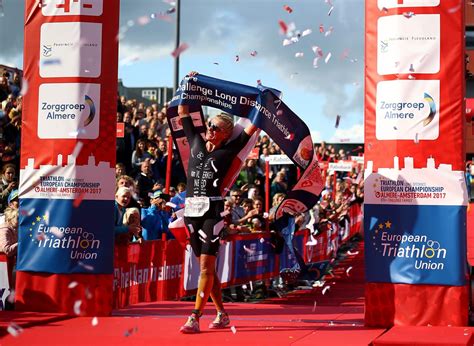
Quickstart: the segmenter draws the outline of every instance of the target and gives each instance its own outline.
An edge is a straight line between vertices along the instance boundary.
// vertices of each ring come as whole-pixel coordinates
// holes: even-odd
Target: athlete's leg
[[[200,275],[198,283],[198,288],[196,298],[195,306],[195,310],[202,312],[209,297],[214,284],[215,272],[215,268],[216,256],[205,254],[200,255]]]

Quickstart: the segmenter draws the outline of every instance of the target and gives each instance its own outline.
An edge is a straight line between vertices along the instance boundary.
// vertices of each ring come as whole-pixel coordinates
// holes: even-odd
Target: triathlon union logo
[[[27,224],[29,231],[29,236],[32,242],[36,244],[38,248],[59,249],[70,249],[70,259],[97,259],[101,243],[99,239],[95,239],[95,235],[91,232],[87,232],[81,227],[74,227],[52,226],[48,225],[49,219],[48,212],[43,215],[33,215],[31,223],[28,220]]]
[[[444,265],[443,261],[446,259],[447,251],[437,240],[430,239],[425,235],[397,234],[393,231],[396,231],[395,226],[389,219],[387,221],[378,223],[375,227],[372,236],[372,244],[374,251],[384,258],[403,259],[410,259],[414,260],[414,268],[418,270],[444,270]]]

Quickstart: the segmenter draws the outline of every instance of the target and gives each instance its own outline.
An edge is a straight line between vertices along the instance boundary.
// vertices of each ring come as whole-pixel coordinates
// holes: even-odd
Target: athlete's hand
[[[192,71],[188,73],[189,78],[190,77],[193,77],[199,74],[197,71]]]
[[[187,105],[179,105],[178,108],[178,114],[181,118],[181,116],[185,116],[189,115],[189,106]]]

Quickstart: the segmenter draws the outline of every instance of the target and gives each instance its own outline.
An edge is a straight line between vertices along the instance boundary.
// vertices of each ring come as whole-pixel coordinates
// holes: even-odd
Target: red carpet
[[[140,304],[115,311],[112,317],[101,317],[95,320],[89,317],[81,317],[69,319],[62,315],[33,314],[0,312],[2,319],[1,327],[4,331],[12,317],[14,322],[25,327],[24,331],[17,336],[7,335],[0,340],[1,345],[153,345],[266,345],[382,345],[468,345],[473,343],[473,328],[445,327],[394,327],[387,332],[383,329],[371,329],[364,327],[364,283],[363,244],[359,244],[358,253],[349,256],[338,264],[332,275],[327,275],[324,285],[311,290],[296,291],[282,298],[270,299],[262,303],[228,303],[226,307],[231,317],[231,328],[220,330],[209,330],[207,326],[213,318],[215,313],[211,302],[207,307],[201,322],[201,333],[197,335],[183,335],[177,332],[194,305],[190,302],[180,302],[172,301]]]

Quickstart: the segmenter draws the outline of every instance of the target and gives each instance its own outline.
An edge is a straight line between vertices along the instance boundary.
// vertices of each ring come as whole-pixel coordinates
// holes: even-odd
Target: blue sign
[[[19,218],[19,244],[17,270],[26,271],[54,273],[58,274],[81,273],[112,274],[113,270],[114,227],[113,219],[100,217],[100,215],[113,215],[114,209],[114,201],[92,200],[84,200],[77,208],[73,207],[73,200],[61,199],[25,199],[20,199],[21,211]]]
[[[252,240],[235,240],[235,256],[237,256],[235,262],[234,273],[236,279],[243,279],[274,272],[275,266],[275,259],[276,257],[269,242],[267,241],[261,242],[259,238]]]
[[[417,284],[430,284],[459,286],[465,285],[467,269],[465,224],[466,216],[466,206],[460,206],[405,205],[365,204],[364,209],[365,249],[366,277],[368,282],[383,282]]]

